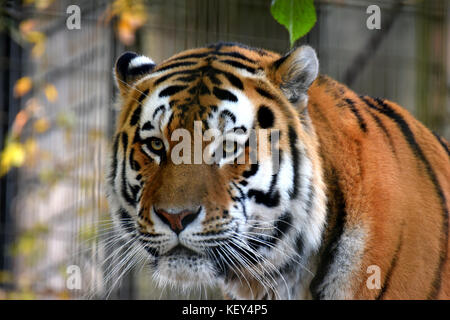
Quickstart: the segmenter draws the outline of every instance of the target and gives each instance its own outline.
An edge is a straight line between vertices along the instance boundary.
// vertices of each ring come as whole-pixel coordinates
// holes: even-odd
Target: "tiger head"
[[[114,72],[120,95],[120,110],[108,174],[108,197],[115,226],[126,240],[127,250],[148,261],[155,278],[161,284],[168,283],[184,287],[220,283],[227,293],[235,297],[287,297],[296,293],[285,285],[288,277],[306,276],[309,254],[318,248],[325,219],[325,197],[315,135],[307,113],[308,89],[318,75],[318,61],[314,50],[307,46],[300,47],[283,56],[265,50],[249,48],[243,45],[222,43],[204,48],[184,51],[157,65],[150,58],[127,52],[117,60]]]

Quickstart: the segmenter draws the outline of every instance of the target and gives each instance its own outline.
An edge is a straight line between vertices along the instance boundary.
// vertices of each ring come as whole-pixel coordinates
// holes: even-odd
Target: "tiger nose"
[[[173,213],[163,209],[158,208],[158,209],[154,208],[156,215],[166,224],[177,234],[178,234],[185,229],[187,225],[194,221],[201,211],[201,206],[197,211],[188,210],[184,210],[179,212]]]

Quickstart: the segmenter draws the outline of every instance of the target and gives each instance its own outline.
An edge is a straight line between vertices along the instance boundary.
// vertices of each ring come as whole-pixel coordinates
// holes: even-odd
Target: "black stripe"
[[[130,120],[130,126],[134,126],[135,125],[139,122],[141,114],[142,108],[140,104],[135,110],[132,115],[132,116]]]
[[[304,253],[304,240],[302,235],[300,234],[298,234],[296,239],[295,242],[295,250],[298,256],[298,257],[302,257]]]
[[[219,62],[227,64],[232,66],[236,68],[244,69],[253,74],[255,73],[255,68],[251,67],[234,60],[220,60]]]
[[[152,256],[156,258],[160,257],[159,256],[159,252],[158,249],[150,246],[149,246],[148,242],[150,241],[145,241],[144,239],[140,238],[139,237],[139,241],[144,245],[144,249]],[[156,267],[158,260],[154,260],[156,261],[153,261],[153,268],[157,268]]]
[[[161,111],[165,110],[165,106],[163,105],[161,105],[155,109],[153,113],[152,118],[154,120],[157,114]]]
[[[142,128],[142,130],[150,130],[154,129],[154,126],[150,123],[152,122],[148,121],[146,122],[145,122]]]
[[[197,62],[189,61],[185,61],[183,62],[179,62],[170,64],[156,69],[155,72],[159,72],[175,68],[184,66],[188,66],[197,64]]]
[[[155,66],[155,64],[145,64],[135,67],[130,68],[132,69],[128,69],[127,76],[136,76],[145,74],[151,72]]]
[[[261,128],[265,129],[270,128],[273,126],[275,118],[273,113],[271,109],[265,105],[261,105],[258,110],[257,112],[257,116],[258,122]]]
[[[237,47],[251,51],[255,52],[262,56],[264,56],[268,54],[263,50],[258,48],[254,48],[244,44],[232,42],[220,42],[218,43],[209,45],[208,48],[212,48],[217,52],[223,48],[224,47]]]
[[[138,99],[138,102],[141,103],[142,103],[143,100],[147,97],[148,97],[149,89],[145,89],[141,94]]]
[[[211,93],[207,85],[202,81],[200,81],[198,85],[198,91],[200,95],[209,95]]]
[[[232,182],[233,186],[237,189],[238,189],[239,193],[238,201],[239,201],[242,207],[242,210],[245,218],[247,218],[247,214],[245,204],[246,196],[242,189],[236,184],[237,183]],[[232,197],[233,201],[235,201],[234,197]]]
[[[187,88],[187,86],[181,85],[173,85],[175,86],[170,86],[166,88],[159,93],[159,97],[164,97],[171,96]]]
[[[247,194],[249,198],[253,198],[256,203],[264,205],[270,208],[278,206],[279,204],[280,199],[279,192],[277,191],[273,193],[272,194],[268,192],[266,193],[260,190],[252,189],[250,189]]]
[[[236,96],[234,94],[227,90],[221,89],[217,87],[214,87],[213,92],[213,93],[218,99],[222,100],[226,100],[234,102],[237,102],[238,100]]]
[[[217,85],[221,85],[222,84],[221,80],[216,76],[221,73],[221,70],[216,69],[214,68],[210,68],[205,74],[210,80],[213,84]]]
[[[311,178],[309,178],[308,181],[308,192],[305,200],[304,201],[306,204],[305,212],[309,217],[311,215],[311,211],[314,197],[315,189],[311,181]]]
[[[239,181],[238,183],[243,186],[244,186],[244,187],[248,185],[248,182],[245,180],[241,180],[243,181]]]
[[[286,55],[280,58],[273,63],[273,67],[274,65],[275,69],[277,69],[283,64],[290,55],[291,54],[286,54]]]
[[[126,152],[128,145],[128,134],[126,132],[122,132],[121,136],[122,138],[122,144],[124,156],[124,160],[126,157]]]
[[[127,160],[126,154],[128,143],[128,137],[127,133],[123,132],[122,135],[123,155],[122,168],[122,172],[121,191],[122,195],[125,199],[127,203],[134,207],[135,204],[135,200],[129,195],[127,190],[126,175],[126,158]]]
[[[110,176],[110,181],[113,185],[116,177],[117,171],[118,160],[117,157],[119,142],[120,136],[121,138],[121,133],[118,133],[115,138],[114,140],[113,149],[113,153],[112,158],[113,156],[112,167],[112,172]]]
[[[380,128],[387,138],[391,149],[394,154],[396,155],[396,150],[391,136],[388,129],[387,128],[383,123],[381,119],[369,109],[367,109],[367,111],[376,123],[378,128]],[[368,102],[364,97],[361,97],[362,101],[366,103],[366,105],[370,104],[369,100]]]
[[[286,210],[276,221],[273,226],[273,231],[270,235],[266,235],[262,234],[260,235],[254,236],[248,239],[248,243],[251,248],[255,251],[259,250],[262,246],[268,249],[273,249],[276,245],[282,238],[292,227],[292,214]],[[300,245],[303,246],[302,242]]]
[[[275,246],[281,239],[289,230],[292,226],[292,214],[289,212],[285,212],[279,217],[274,225],[274,230],[269,240],[268,240],[271,245]]]
[[[235,133],[238,134],[245,134],[247,132],[247,128],[244,126],[240,126],[239,127],[235,127],[231,130]]]
[[[379,293],[377,297],[375,298],[378,300],[382,299],[386,292],[389,287],[392,274],[397,264],[398,258],[402,245],[403,241],[403,237],[401,233],[398,244],[394,253],[393,258],[391,261],[391,264],[389,268],[386,273],[385,280],[384,278],[383,284]]]
[[[171,59],[168,61],[174,61],[187,59],[194,58],[201,58],[206,57],[212,53],[209,52],[205,52],[207,53],[200,53],[188,54]]]
[[[130,166],[133,170],[138,171],[141,169],[140,165],[134,158],[134,148],[131,148],[130,154],[129,157]]]
[[[375,100],[381,108],[376,108],[376,110],[390,117],[397,125],[401,131],[405,139],[408,143],[413,153],[424,165],[428,175],[435,188],[437,195],[440,200],[443,211],[443,219],[442,232],[444,235],[442,249],[439,266],[436,271],[435,278],[433,282],[433,288],[429,298],[434,298],[440,289],[442,268],[446,260],[447,254],[448,232],[448,210],[445,196],[432,167],[416,140],[414,135],[404,118],[382,100],[377,97]]]
[[[299,184],[299,177],[298,179],[299,174],[298,172],[300,163],[299,154],[299,152],[296,145],[297,141],[297,134],[292,126],[288,127],[289,142],[292,159],[293,165],[292,163],[293,173],[293,185],[292,190],[289,190],[289,192],[291,199],[296,198],[298,194]]]
[[[350,108],[350,109],[356,117],[358,122],[359,126],[363,132],[367,132],[367,126],[365,121],[362,116],[359,112],[355,105],[354,101],[348,98],[343,99],[346,101]]]
[[[136,127],[135,133],[133,139],[132,144],[138,143],[142,141],[141,137],[140,136],[140,132],[139,127]]]
[[[200,71],[195,69],[193,70],[185,70],[175,71],[164,75],[157,79],[154,84],[155,86],[165,81],[174,76],[181,75],[189,75],[198,74],[199,72]]]
[[[181,81],[187,83],[193,82],[198,76],[198,74],[192,74],[194,75],[182,76],[177,78],[173,81]]]
[[[434,132],[432,132],[433,134],[440,144],[444,149],[449,156],[450,156],[450,151],[448,146],[443,138],[436,133]]]
[[[134,185],[128,184],[128,186],[131,192],[131,198],[132,198],[134,203],[136,203],[138,200],[138,194],[140,190],[140,186],[138,185]]]
[[[268,99],[275,100],[276,100],[274,96],[272,94],[265,90],[261,88],[258,87],[254,89],[258,92],[256,93],[258,93],[262,96]]]
[[[169,128],[170,128],[171,124],[174,119],[174,114],[175,116],[174,112],[172,112],[167,123],[166,127]]]
[[[251,164],[250,170],[247,170],[243,172],[243,176],[244,178],[248,178],[256,174],[259,168],[259,165],[257,164]]]
[[[220,73],[224,75],[230,83],[231,84],[237,88],[241,90],[245,89],[244,88],[242,81],[237,77],[231,73],[224,71],[220,71]]]
[[[220,114],[219,116],[220,118],[227,117],[234,123],[236,122],[236,117],[233,113],[228,110],[223,110]]]
[[[310,288],[313,299],[321,299],[325,298],[321,290],[321,286],[331,267],[336,258],[339,242],[344,232],[345,223],[347,214],[346,209],[346,202],[345,197],[339,186],[339,178],[335,169],[332,169],[329,186],[330,191],[333,191],[333,197],[328,202],[328,207],[327,224],[330,224],[331,215],[336,215],[336,222],[330,231],[329,229],[330,235],[329,240],[326,244],[324,243],[320,251],[320,256],[321,258],[314,278],[311,283]]]
[[[232,51],[228,52],[222,52],[217,51],[213,53],[215,54],[213,55],[223,56],[227,56],[240,59],[251,63],[256,63],[256,61],[245,56],[237,52]]]
[[[127,233],[132,233],[134,229],[134,225],[132,221],[133,221],[131,216],[125,209],[121,208],[118,211],[118,213],[120,224]]]
[[[279,270],[280,273],[284,275],[291,272],[298,272],[298,268],[300,261],[298,260],[302,259],[303,261],[303,257],[305,253],[304,250],[304,240],[302,235],[298,234],[295,241],[295,251],[297,254],[286,262]],[[278,275],[274,271],[273,276],[274,276]]]
[[[269,192],[260,191],[262,190],[250,189],[247,194],[248,198],[253,198],[256,203],[262,204],[268,207],[275,207],[279,205],[280,200],[280,196],[278,190],[274,192],[274,188],[275,188],[278,177],[278,173],[272,175],[272,179],[270,187],[268,191]]]

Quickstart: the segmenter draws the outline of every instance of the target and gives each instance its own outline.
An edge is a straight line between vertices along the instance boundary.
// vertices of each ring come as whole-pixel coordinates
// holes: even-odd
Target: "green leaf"
[[[290,45],[292,47],[296,40],[297,40],[309,32],[314,25],[317,19],[313,0],[273,0],[271,6],[271,13],[275,20],[284,26],[285,26],[289,33],[290,37]]]

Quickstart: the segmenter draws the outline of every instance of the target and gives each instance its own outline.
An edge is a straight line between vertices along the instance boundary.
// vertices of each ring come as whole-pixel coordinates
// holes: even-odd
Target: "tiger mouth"
[[[200,257],[201,255],[193,250],[186,247],[180,244],[178,244],[178,245],[171,249],[166,253],[165,252],[164,256],[170,256],[189,257]]]

